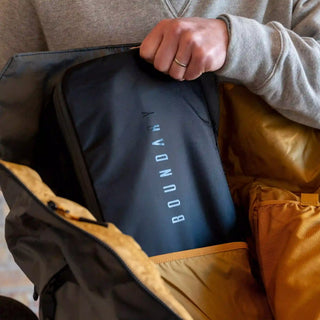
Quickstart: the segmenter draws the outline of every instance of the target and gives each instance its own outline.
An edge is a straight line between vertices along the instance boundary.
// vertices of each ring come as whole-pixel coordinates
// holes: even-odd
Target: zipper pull
[[[81,217],[75,217],[69,214],[68,219],[76,220],[77,221],[91,223],[97,225],[103,226],[104,227],[108,227],[108,223],[106,222],[97,221]],[[67,216],[70,212],[69,210],[66,210],[62,208],[59,208],[55,202],[53,201],[49,201],[48,200],[47,205],[50,209],[54,211],[58,214],[63,216]]]
[[[56,204],[55,202],[50,200],[50,201],[47,202],[47,206],[52,210],[58,213],[59,214],[60,214],[64,215],[69,213],[71,211],[67,210],[63,209],[64,208],[59,208]]]

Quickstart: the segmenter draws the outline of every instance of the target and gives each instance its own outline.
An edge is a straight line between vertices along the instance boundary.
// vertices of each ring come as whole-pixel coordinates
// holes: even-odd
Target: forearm
[[[229,25],[229,43],[227,59],[223,68],[219,70],[217,74],[231,80],[239,82],[245,85],[253,92],[263,97],[265,101],[285,116],[293,120],[309,126],[320,128],[320,32],[312,24],[308,26],[310,36],[301,36],[295,32],[284,28],[280,23],[272,22],[264,25],[250,19],[229,15],[220,16]]]

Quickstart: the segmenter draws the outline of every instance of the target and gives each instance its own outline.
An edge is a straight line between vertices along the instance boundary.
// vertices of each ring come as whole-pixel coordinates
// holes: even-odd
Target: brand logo
[[[177,197],[177,187],[175,183],[166,183],[167,178],[174,175],[172,170],[169,166],[167,169],[158,170],[159,178],[164,180],[163,181],[162,191],[165,196],[166,200],[166,206],[168,209],[172,209],[181,207],[181,201]],[[154,161],[157,163],[166,163],[170,166],[170,161],[168,153],[166,151],[166,143],[164,138],[152,140],[151,144],[156,148],[155,152]],[[161,131],[160,123],[147,126],[148,131],[156,137]],[[186,220],[184,214],[175,215],[177,214],[171,216],[171,220],[172,224],[180,223]],[[142,117],[151,119],[149,118],[156,113],[152,112],[142,112]]]

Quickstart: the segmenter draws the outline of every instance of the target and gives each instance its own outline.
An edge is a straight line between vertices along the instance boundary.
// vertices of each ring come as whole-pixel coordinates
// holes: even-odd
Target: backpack
[[[6,240],[16,262],[35,285],[35,297],[40,296],[40,319],[192,319],[182,305],[174,299],[164,284],[154,264],[147,257],[242,240],[237,229],[236,214],[220,160],[216,139],[218,125],[219,109],[216,79],[210,74],[194,82],[178,82],[154,70],[151,65],[139,58],[138,50],[129,50],[132,45],[43,53],[20,54],[10,60],[0,77],[0,184],[10,209],[6,224]]]

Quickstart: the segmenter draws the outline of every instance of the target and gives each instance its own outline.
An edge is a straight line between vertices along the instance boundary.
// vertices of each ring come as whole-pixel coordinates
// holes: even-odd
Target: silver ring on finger
[[[175,57],[174,60],[175,63],[184,68],[187,68],[188,64],[185,64],[180,61]]]

